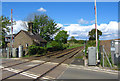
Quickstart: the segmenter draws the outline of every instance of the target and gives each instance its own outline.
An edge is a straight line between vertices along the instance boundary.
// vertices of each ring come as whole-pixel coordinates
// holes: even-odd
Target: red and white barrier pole
[[[96,0],[95,1],[95,24],[96,36],[96,47],[97,51],[96,49],[97,55],[97,62],[98,60],[98,41],[97,37],[98,39],[97,32],[97,11],[96,4]]]

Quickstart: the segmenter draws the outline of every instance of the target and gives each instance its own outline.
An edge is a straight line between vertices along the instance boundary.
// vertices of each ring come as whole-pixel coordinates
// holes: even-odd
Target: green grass
[[[77,59],[83,59],[83,56],[77,56],[79,57],[74,57]]]
[[[76,44],[78,43],[72,44],[70,43],[69,47],[66,49],[76,48],[77,47],[84,46],[84,44]],[[48,48],[52,47],[50,43],[48,43],[47,45],[47,49]],[[66,45],[65,43],[64,45]]]
[[[26,56],[22,56],[25,57],[30,57],[30,55],[24,55]]]
[[[72,44],[66,49],[76,48],[77,47],[84,46],[84,44]]]
[[[118,63],[118,69],[120,72],[120,63]]]
[[[0,57],[1,58],[8,58],[6,57]]]

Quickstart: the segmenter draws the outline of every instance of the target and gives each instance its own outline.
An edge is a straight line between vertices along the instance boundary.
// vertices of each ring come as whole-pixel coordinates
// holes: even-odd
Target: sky
[[[56,22],[58,26],[62,27],[62,29],[68,31],[69,36],[69,40],[71,36],[73,36],[77,39],[79,40],[81,39],[85,40],[89,38],[88,36],[88,32],[92,29],[95,28],[95,24],[94,24],[95,19],[94,6],[94,2],[2,2],[2,15],[7,16],[10,18],[11,14],[11,11],[9,10],[13,9],[13,20],[17,21],[16,22],[16,25],[12,26],[14,27],[14,33],[16,33],[20,31],[21,29],[25,30],[25,28],[21,25],[23,20],[24,22],[25,20],[25,19],[29,14],[34,13],[44,13],[46,14]],[[103,32],[103,35],[101,36],[100,37],[101,40],[105,40],[114,39],[118,38],[118,2],[97,2],[97,28]]]

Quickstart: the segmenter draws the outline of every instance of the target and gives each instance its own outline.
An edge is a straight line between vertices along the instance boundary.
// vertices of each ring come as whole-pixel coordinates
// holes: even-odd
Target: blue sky
[[[46,14],[56,21],[56,24],[57,22],[59,26],[62,26],[62,30],[63,29],[69,32],[70,32],[70,36],[74,36],[78,39],[84,39],[88,38],[87,34],[91,28],[95,28],[94,27],[94,19],[95,21],[94,12],[94,2],[3,2],[2,5],[2,13],[5,17],[6,16],[10,17],[10,10],[13,9],[13,19],[20,22],[20,21],[24,21],[25,18],[31,13],[35,12],[44,13]],[[116,24],[118,21],[118,2],[97,2],[97,15],[98,27],[99,29],[104,31],[102,36],[101,39],[110,39],[110,36],[115,34],[117,27],[115,27],[112,28],[112,26],[117,26]],[[111,29],[113,29],[114,28],[115,30],[113,33],[110,33]],[[16,32],[17,34],[17,27],[19,28],[17,25],[16,27],[15,25]],[[105,32],[105,27],[107,28]],[[76,28],[77,27],[76,31],[74,28]],[[115,37],[114,35],[113,38]],[[88,28],[89,26],[90,28]],[[82,35],[83,33],[83,37]],[[72,29],[69,29],[70,28]],[[82,34],[79,34],[80,33]],[[117,35],[116,36],[117,38]]]

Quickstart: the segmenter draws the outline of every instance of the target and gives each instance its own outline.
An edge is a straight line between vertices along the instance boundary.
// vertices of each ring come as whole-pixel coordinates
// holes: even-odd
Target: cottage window
[[[28,43],[26,43],[26,47],[28,47]]]

